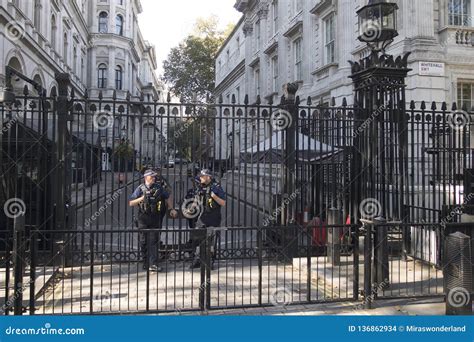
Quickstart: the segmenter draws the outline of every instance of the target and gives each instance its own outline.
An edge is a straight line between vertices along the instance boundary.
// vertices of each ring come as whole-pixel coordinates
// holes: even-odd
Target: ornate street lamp
[[[359,40],[366,43],[373,51],[385,53],[387,46],[393,42],[394,38],[398,36],[397,25],[397,18],[398,4],[389,2],[385,0],[369,0],[369,3],[358,11],[357,12],[359,20]]]

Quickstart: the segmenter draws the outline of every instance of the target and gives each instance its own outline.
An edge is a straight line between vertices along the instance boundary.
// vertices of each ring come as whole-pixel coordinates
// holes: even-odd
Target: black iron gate
[[[280,104],[262,103],[259,97],[245,99],[244,103],[224,103],[222,99],[206,104],[161,102],[151,96],[132,97],[76,96],[64,74],[58,77],[59,93],[47,96],[41,88],[17,94],[15,100],[1,105],[1,202],[6,214],[1,216],[1,287],[4,313],[55,314],[159,312],[198,310],[337,301],[371,301],[376,297],[443,295],[440,255],[443,220],[448,213],[472,200],[467,194],[468,183],[462,177],[473,165],[469,121],[461,125],[455,120],[468,112],[452,108],[412,104],[406,109],[399,85],[388,85],[387,92],[376,91],[377,97],[356,97],[356,106],[349,106],[345,100],[330,106],[314,105],[310,98],[303,103],[295,95],[298,86],[289,85]],[[173,190],[175,206],[180,209],[198,169],[209,168],[228,194],[221,228],[216,230],[217,244],[205,241],[200,251],[201,269],[190,270],[190,229],[185,218],[165,219],[159,252],[163,272],[153,273],[142,268],[138,233],[134,220],[136,212],[128,207],[128,198],[142,180],[142,170],[159,167]],[[459,221],[458,210],[449,220]],[[217,257],[213,264],[210,259],[211,251]]]

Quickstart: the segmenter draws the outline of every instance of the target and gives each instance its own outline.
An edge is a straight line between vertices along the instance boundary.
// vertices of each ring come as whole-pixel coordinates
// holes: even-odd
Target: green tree
[[[187,37],[176,47],[172,49],[163,65],[164,70],[163,81],[169,85],[171,91],[177,96],[187,101],[191,101],[195,95],[197,101],[203,103],[208,96],[212,95],[215,88],[215,60],[218,51],[231,31],[233,26],[229,26],[226,30],[218,30],[218,19],[213,15],[212,17],[198,19],[195,25],[194,32]]]

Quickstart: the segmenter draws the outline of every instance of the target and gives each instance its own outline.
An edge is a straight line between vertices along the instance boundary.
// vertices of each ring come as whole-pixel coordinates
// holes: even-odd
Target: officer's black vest
[[[203,199],[204,211],[207,212],[220,211],[221,208],[217,202],[213,199],[211,195],[212,191],[211,190],[213,186],[218,186],[218,184],[214,182],[213,182],[203,189],[204,190],[204,194]]]
[[[140,188],[145,198],[144,202],[140,206],[140,210],[139,208],[141,214],[157,216],[158,215],[162,215],[166,209],[165,205],[165,201],[163,195],[163,189],[160,185],[155,183],[149,188],[144,184],[141,185]]]

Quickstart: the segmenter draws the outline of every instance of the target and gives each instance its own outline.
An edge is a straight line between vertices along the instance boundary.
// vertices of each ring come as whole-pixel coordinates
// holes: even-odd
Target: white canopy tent
[[[280,131],[275,133],[272,137],[248,149],[245,149],[240,152],[241,162],[254,163],[277,163],[282,162],[285,145],[285,141],[286,137],[283,131]],[[342,151],[341,150],[316,140],[306,135],[300,133],[296,135],[295,149],[296,148],[299,161],[311,163],[330,157]]]

